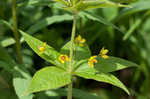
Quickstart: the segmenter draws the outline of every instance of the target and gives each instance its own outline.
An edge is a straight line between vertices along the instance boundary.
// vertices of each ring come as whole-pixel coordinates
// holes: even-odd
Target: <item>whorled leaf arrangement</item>
[[[113,2],[109,0],[52,0],[54,1],[62,4],[63,5],[65,6],[63,7],[65,10],[74,11],[78,12],[91,9],[95,8],[99,8],[114,7],[131,7],[128,5],[124,5],[119,3]]]
[[[72,12],[75,14],[74,17],[72,32],[71,40],[67,44],[63,46],[60,52],[56,51],[55,49],[43,42],[27,34],[22,31],[21,32],[25,40],[28,44],[33,50],[35,52],[41,57],[47,61],[53,64],[55,66],[50,66],[42,69],[36,72],[32,79],[30,86],[28,89],[27,93],[32,93],[47,90],[53,89],[65,86],[65,85],[69,85],[68,90],[69,88],[68,95],[68,99],[72,99],[72,75],[82,77],[86,79],[91,79],[102,82],[108,83],[118,87],[122,89],[128,94],[130,94],[128,90],[121,81],[117,79],[114,75],[110,74],[109,72],[120,70],[129,67],[134,66],[138,66],[134,63],[130,62],[123,59],[113,57],[109,57],[107,54],[108,50],[103,48],[100,52],[100,54],[98,55],[91,56],[91,53],[87,45],[85,44],[86,40],[79,35],[74,41],[74,39],[76,27],[76,19],[77,13],[84,10],[96,8],[113,7],[128,7],[127,5],[123,5],[119,3],[115,3],[111,1],[107,0],[52,0],[58,2],[64,5],[64,7],[63,8]]]
[[[35,52],[41,57],[47,61],[50,62],[56,66],[52,66],[46,67],[36,72],[31,81],[30,86],[28,89],[27,93],[32,93],[47,90],[53,89],[65,86],[65,85],[69,84],[73,75],[85,78],[86,79],[91,79],[102,82],[108,83],[118,87],[122,89],[128,94],[130,94],[128,90],[121,81],[117,79],[114,75],[110,74],[109,72],[115,71],[130,67],[134,66],[138,66],[136,64],[123,59],[118,58],[114,57],[110,57],[106,59],[104,59],[100,56],[97,56],[96,60],[98,61],[94,66],[94,68],[91,68],[88,64],[88,60],[91,56],[91,53],[87,45],[85,43],[84,46],[79,46],[78,44],[74,43],[75,49],[74,48],[75,53],[73,57],[73,67],[72,74],[68,73],[69,65],[67,61],[65,63],[61,63],[59,60],[59,57],[63,54],[65,54],[67,57],[69,53],[68,53],[70,46],[70,42],[63,46],[60,52],[57,51],[53,48],[48,45],[46,45],[46,47],[43,53],[42,54],[38,48],[44,44],[45,43],[21,31],[22,34],[24,38],[27,43],[33,50]],[[62,57],[62,59],[64,58],[66,57]]]

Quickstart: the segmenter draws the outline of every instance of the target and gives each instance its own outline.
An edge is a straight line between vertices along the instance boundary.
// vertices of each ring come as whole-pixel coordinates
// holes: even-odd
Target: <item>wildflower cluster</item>
[[[95,63],[99,62],[96,60],[96,57],[98,56],[93,56],[89,58],[88,61],[88,65],[93,68]],[[103,47],[100,52],[99,56],[100,56],[104,59],[106,59],[110,56],[106,55],[108,52],[108,50],[107,49],[103,49],[105,48]]]
[[[78,35],[75,39],[75,42],[78,46],[83,47],[85,42],[87,41],[85,39],[80,36],[82,35]],[[88,60],[88,65],[93,68],[94,68],[94,64],[98,63],[98,60],[95,58],[97,58],[96,54],[95,56],[91,56]],[[100,51],[99,56],[103,58],[104,59],[106,59],[110,56],[107,55],[108,51],[107,49],[104,49],[104,46]],[[69,61],[69,57],[65,54],[61,54],[59,57],[59,59],[60,63],[64,64],[65,62]],[[43,46],[38,47],[39,50],[41,54],[45,51],[46,47],[46,41],[45,43],[44,41]]]

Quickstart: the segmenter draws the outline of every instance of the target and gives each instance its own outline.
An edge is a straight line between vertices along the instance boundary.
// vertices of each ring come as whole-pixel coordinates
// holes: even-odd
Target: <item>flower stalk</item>
[[[12,10],[13,24],[13,34],[15,38],[16,44],[15,43],[16,47],[17,55],[19,65],[20,64],[22,64],[22,58],[21,49],[21,45],[19,40],[19,36],[17,22],[16,9],[16,0],[12,0]]]
[[[69,73],[72,74],[72,70],[73,58],[73,52],[74,48],[73,44],[74,46],[74,41],[76,29],[76,21],[77,13],[74,13],[73,24],[71,36],[71,40],[70,51],[70,62],[69,69]],[[67,99],[72,99],[72,85],[73,87],[72,83],[72,79],[70,83],[68,86],[68,94]]]

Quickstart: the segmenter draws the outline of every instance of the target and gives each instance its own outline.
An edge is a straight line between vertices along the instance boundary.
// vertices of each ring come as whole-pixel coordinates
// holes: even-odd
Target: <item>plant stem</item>
[[[73,44],[74,46],[74,41],[76,29],[76,21],[77,13],[74,14],[73,24],[71,36],[71,40],[70,51],[70,62],[69,69],[69,73],[72,74],[72,70],[73,58],[73,52],[74,48]],[[67,99],[72,99],[72,85],[73,87],[72,82],[72,78],[71,81],[69,85],[68,86],[68,94]]]
[[[12,10],[13,24],[13,34],[15,38],[16,43],[16,47],[18,62],[20,64],[22,64],[22,58],[21,49],[21,45],[19,40],[19,36],[17,22],[16,9],[16,0],[12,0]]]
[[[68,94],[67,99],[72,99],[72,80],[71,82],[68,86]]]

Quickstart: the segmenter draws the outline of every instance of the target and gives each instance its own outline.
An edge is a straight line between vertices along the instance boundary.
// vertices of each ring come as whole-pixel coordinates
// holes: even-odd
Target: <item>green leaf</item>
[[[117,20],[128,15],[136,13],[141,11],[148,10],[150,9],[150,5],[149,7],[150,1],[149,0],[146,0],[142,1],[136,2],[130,5],[133,7],[129,8],[124,8],[120,13],[118,16],[119,17],[116,17]]]
[[[32,78],[31,77],[31,76],[25,68],[24,69],[22,68],[15,67],[13,73],[13,85],[16,93],[19,98],[20,99],[32,99],[33,98],[33,94],[25,95],[24,94],[27,89],[29,86],[29,84]]]
[[[4,20],[0,20],[0,22],[7,26],[9,29],[13,30],[12,25],[8,22]]]
[[[108,59],[104,59],[99,57],[97,58],[98,62],[98,63],[95,64],[95,69],[102,72],[107,72],[105,73],[110,72],[117,71],[123,69],[131,67],[135,67],[138,66],[138,65],[134,63],[120,58],[109,56],[109,58]]]
[[[13,76],[13,85],[16,93],[19,98],[20,99],[32,99],[33,98],[33,94],[27,95],[23,95],[26,90],[27,90],[29,83],[31,79],[31,77],[28,72],[21,69],[16,65],[10,64],[3,62],[0,61],[0,64],[5,66],[4,69],[10,72]],[[9,67],[15,67],[13,68],[7,68]]]
[[[6,70],[12,74],[13,76],[13,83],[15,90],[16,93],[19,98],[20,99],[32,99],[33,95],[32,94],[30,95],[23,96],[24,91],[28,90],[27,89],[28,84],[29,86],[29,82],[31,79],[31,77],[27,71],[23,71],[25,70],[18,68],[23,66],[18,66],[8,53],[4,48],[0,47],[0,53],[3,53],[1,54],[0,55],[0,67],[4,68]]]
[[[138,1],[136,0],[109,0],[111,1],[121,3],[132,3]]]
[[[81,72],[75,72],[74,74],[78,76],[82,77],[86,79],[91,79],[102,82],[108,83],[118,87],[122,89],[129,95],[130,94],[128,90],[121,81],[117,79],[114,75],[107,73],[100,73],[102,72],[98,73],[95,72],[95,74],[91,72],[85,72],[84,70]]]
[[[97,70],[93,68],[91,68],[88,64],[88,59],[84,60],[82,60],[77,63],[74,67],[73,71],[76,72],[88,72],[94,74],[98,71]]]
[[[10,37],[5,39],[1,41],[0,40],[0,44],[2,47],[6,47],[15,43],[15,42],[14,38]],[[4,20],[0,20],[0,23],[2,23],[7,27],[9,27],[7,28],[13,31],[13,29],[12,25],[8,22]]]
[[[18,7],[25,6],[32,6],[30,5],[37,6],[42,6],[46,5],[44,6],[51,4],[52,2],[51,1],[53,0],[25,0],[25,1],[17,4]]]
[[[33,50],[33,51],[39,55],[41,57],[49,62],[50,62],[62,68],[63,68],[62,64],[60,63],[58,59],[59,59],[60,53],[56,51],[56,50],[51,47],[47,45],[46,44],[46,48],[44,52],[42,54],[38,48],[39,47],[43,46],[44,42],[41,41],[27,34],[22,31],[21,32],[25,40],[28,44]]]
[[[79,99],[103,99],[99,97],[88,92],[84,91],[80,89],[73,88],[73,97],[75,97]],[[80,93],[80,94],[79,95],[79,93]]]
[[[57,88],[62,87],[70,83],[71,81],[71,75],[64,71],[58,68],[54,67],[47,67],[45,68],[44,68],[35,73],[35,75],[34,75],[29,88],[27,92],[27,93],[31,93],[36,92],[48,90]]]
[[[69,2],[66,0],[52,0],[54,1],[62,4],[66,6],[69,6]]]
[[[134,63],[120,58],[109,56],[109,57],[108,59],[104,59],[98,56],[97,61],[99,62],[95,64],[94,69],[89,66],[88,64],[88,60],[79,61],[77,65],[76,67],[75,65],[75,71],[80,72],[84,71],[89,72],[93,71],[91,72],[97,71],[106,73],[120,70],[131,67],[137,67],[138,65]]]
[[[129,93],[126,87],[114,76],[110,74],[107,73],[110,72],[115,71],[130,67],[135,66],[137,66],[137,64],[130,62],[126,60],[114,57],[111,57],[111,56],[107,59],[103,59],[99,57],[97,59],[98,63],[95,64],[95,68],[91,68],[88,64],[88,60],[85,60],[81,62],[80,61],[80,65],[79,63],[77,67],[76,65],[75,71],[72,73],[74,74],[81,77],[89,79],[93,79],[95,80],[104,82],[109,83],[116,86],[121,88],[126,92],[129,94]]]
[[[132,36],[130,35],[135,31],[136,27],[137,29],[138,27],[142,22],[142,18],[138,18],[133,25],[133,22],[132,25],[125,35],[124,34],[123,40],[126,40],[130,37],[128,36]]]
[[[95,8],[99,8],[112,7],[130,7],[127,5],[123,5],[119,3],[117,3],[107,0],[81,0],[79,3],[78,2],[74,8],[75,10],[80,11],[91,9]]]
[[[16,41],[15,42],[14,38],[10,38],[12,37],[8,38],[7,38],[1,41],[0,44],[2,47],[6,47],[15,43]]]
[[[63,14],[65,15],[57,15],[50,17],[48,17],[39,21],[31,26],[27,31],[27,33],[34,33],[47,26],[51,24],[63,21],[72,20],[73,18],[73,16],[68,14]]]
[[[69,21],[73,19],[73,16],[68,14],[64,14],[66,15],[57,15],[50,17],[48,17],[39,21],[31,26],[26,32],[32,34],[33,34],[38,31],[44,28],[49,25],[60,22],[65,21]],[[10,39],[3,40],[0,42],[0,46],[1,45],[4,47],[11,46],[9,45],[15,44],[15,40],[12,38],[8,38]],[[0,20],[0,22],[4,23],[6,26],[12,30],[12,26],[6,21],[4,20]],[[22,38],[21,37],[21,42],[23,42]],[[10,41],[12,42],[9,42]]]
[[[6,63],[15,64],[14,60],[12,58],[9,54],[6,49],[0,46],[0,60],[6,62]]]
[[[0,67],[1,67],[10,72],[12,72],[12,70],[14,67],[15,65],[16,67],[16,63],[15,62],[9,54],[6,49],[0,46]]]
[[[83,44],[85,45],[81,47],[80,46],[74,43],[73,47],[74,45],[74,54],[73,59],[76,61],[83,60],[89,58],[91,55],[91,53],[89,49],[87,44]],[[67,54],[69,57],[70,47],[71,42],[70,41],[67,43],[62,47],[60,52],[63,54]]]
[[[102,98],[91,93],[80,89],[73,88],[72,91],[72,95],[74,98],[81,99],[102,99]],[[67,94],[68,90],[65,88],[59,88],[59,89],[47,91],[44,93],[47,94],[49,96],[67,96]]]
[[[111,26],[112,27],[123,33],[124,33],[121,29],[112,23],[103,18],[103,17],[92,14],[94,13],[86,12],[81,12],[80,11],[79,16],[84,18],[87,17],[88,19],[102,23],[105,25]]]

